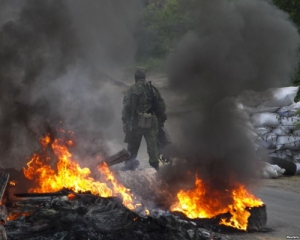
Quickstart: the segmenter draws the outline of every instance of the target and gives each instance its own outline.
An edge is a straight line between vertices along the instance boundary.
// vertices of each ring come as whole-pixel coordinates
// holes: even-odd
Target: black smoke
[[[134,0],[126,2],[126,6],[118,1],[105,0],[99,1],[70,1],[40,0],[14,1],[0,1],[0,127],[0,147],[1,163],[3,167],[11,167],[21,168],[26,162],[25,156],[30,156],[38,147],[38,139],[48,132],[55,133],[57,128],[61,128],[75,132],[81,155],[101,153],[105,154],[108,150],[105,142],[113,137],[106,132],[113,126],[116,117],[115,108],[117,100],[119,106],[122,101],[122,93],[106,83],[107,75],[119,77],[120,73],[116,69],[133,61],[135,52],[135,42],[132,36],[136,24],[137,12],[140,8],[139,2]]]
[[[299,45],[299,36],[296,28],[286,13],[278,9],[268,1],[260,0],[241,0],[237,1],[217,0],[207,1],[203,0],[195,1],[191,0],[183,2],[192,22],[194,29],[184,36],[168,59],[168,71],[170,87],[179,95],[185,97],[187,103],[192,106],[194,110],[183,117],[181,138],[176,139],[176,154],[180,159],[170,172],[162,174],[174,188],[185,186],[184,181],[193,180],[196,173],[202,178],[214,189],[231,188],[230,182],[237,181],[248,186],[257,178],[260,160],[265,158],[265,154],[259,154],[255,145],[252,140],[251,133],[247,125],[247,118],[240,109],[234,97],[246,89],[258,91],[273,87],[279,87],[291,84],[290,80],[295,69],[297,53]]]

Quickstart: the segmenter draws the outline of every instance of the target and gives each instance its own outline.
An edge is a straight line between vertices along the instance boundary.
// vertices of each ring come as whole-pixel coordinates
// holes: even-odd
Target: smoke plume
[[[175,187],[180,183],[180,187],[184,186],[183,179],[190,180],[190,176],[194,177],[196,172],[202,178],[207,180],[213,189],[223,188],[230,188],[229,180],[238,181],[248,186],[257,175],[258,163],[265,155],[259,155],[247,129],[246,116],[240,111],[234,98],[245,89],[258,91],[273,87],[281,87],[289,84],[296,65],[296,56],[299,45],[299,37],[296,27],[289,19],[288,15],[275,7],[269,1],[259,0],[249,0],[229,1],[225,0],[197,1],[190,0],[183,3],[188,11],[188,15],[193,19],[194,30],[186,34],[169,57],[168,64],[169,86],[180,95],[185,96],[186,102],[195,109],[185,116],[182,122],[182,136],[176,140],[176,155],[183,159],[168,173],[163,174],[166,180]]]
[[[77,136],[77,142],[84,153],[93,154],[99,152],[105,154],[108,150],[103,140],[113,138],[107,133],[114,123],[115,109],[119,110],[122,98],[121,93],[106,82],[106,74],[118,78],[121,74],[115,68],[131,63],[135,53],[135,44],[132,34],[135,28],[137,15],[140,5],[136,0],[126,1],[126,5],[116,0],[88,1],[56,1],[52,0],[8,1],[0,0],[0,141],[1,167],[11,167],[20,168],[26,163],[25,156],[31,155],[38,147],[38,139],[45,134],[59,128],[74,131]],[[121,132],[121,128],[114,128]]]

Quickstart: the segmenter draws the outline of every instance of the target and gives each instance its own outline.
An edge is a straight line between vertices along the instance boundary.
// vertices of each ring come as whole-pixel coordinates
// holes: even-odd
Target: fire
[[[9,184],[11,186],[16,186],[16,183],[14,181],[10,181]]]
[[[229,213],[232,215],[229,221],[226,219],[221,219],[220,224],[236,228],[242,230],[247,230],[248,219],[251,214],[247,210],[247,208],[262,206],[263,202],[248,191],[242,184],[236,183],[234,185],[233,190],[229,191],[228,189],[216,190],[211,190],[208,185],[196,176],[195,188],[191,190],[180,190],[177,195],[178,201],[171,206],[171,211],[176,211],[183,212],[187,217],[192,219],[197,218],[211,218],[220,214]]]
[[[58,191],[64,188],[69,189],[77,193],[82,192],[86,192],[88,191],[95,195],[103,197],[108,197],[121,195],[125,206],[130,209],[134,209],[133,196],[130,192],[130,189],[125,188],[122,184],[118,183],[113,174],[105,163],[100,164],[98,170],[107,182],[107,183],[97,181],[90,176],[91,172],[89,168],[81,168],[79,164],[72,160],[72,154],[69,152],[68,147],[73,145],[72,140],[56,139],[51,142],[50,136],[48,134],[40,140],[43,150],[42,154],[35,153],[27,164],[27,168],[23,168],[23,171],[26,178],[36,181],[38,183],[38,187],[30,189],[29,192],[41,193]],[[52,160],[48,155],[46,150],[49,146],[58,159],[55,170],[53,167]],[[70,195],[70,199],[74,197]]]
[[[17,219],[22,216],[24,217],[32,215],[32,213],[28,212],[27,213],[23,212],[24,213],[19,213],[9,214],[9,216],[7,216],[6,220],[9,221],[13,221]]]

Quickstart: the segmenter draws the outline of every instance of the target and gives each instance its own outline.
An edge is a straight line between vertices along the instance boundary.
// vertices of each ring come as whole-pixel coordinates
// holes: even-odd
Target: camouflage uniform
[[[149,164],[154,168],[158,169],[159,162],[158,160],[159,156],[157,142],[158,133],[159,125],[163,125],[166,119],[165,108],[165,104],[157,88],[153,87],[150,83],[145,81],[145,76],[146,70],[143,68],[138,68],[135,73],[136,83],[130,87],[125,96],[123,102],[122,120],[125,125],[128,121],[132,120],[132,129],[130,132],[126,132],[125,142],[129,144],[127,148],[131,155],[131,160],[135,160],[137,156],[141,141],[144,135],[147,145],[147,150],[149,157]],[[138,113],[152,113],[151,128],[142,128],[138,127]],[[136,100],[136,104],[133,118],[131,120],[132,110],[132,100],[134,96]],[[153,95],[156,100],[155,106],[153,106]]]

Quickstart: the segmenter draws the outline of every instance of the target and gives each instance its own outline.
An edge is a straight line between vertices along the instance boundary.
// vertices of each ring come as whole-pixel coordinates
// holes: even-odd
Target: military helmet
[[[138,79],[145,79],[147,70],[145,69],[147,68],[141,67],[137,67],[135,71],[135,78]]]

